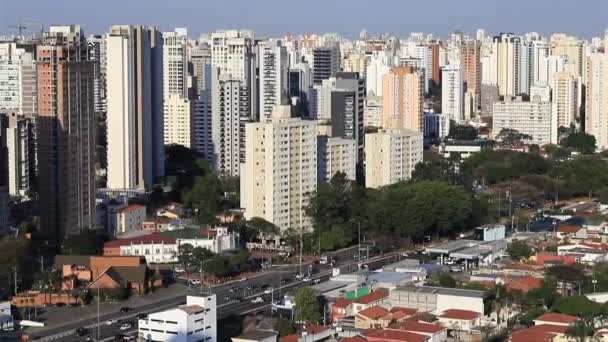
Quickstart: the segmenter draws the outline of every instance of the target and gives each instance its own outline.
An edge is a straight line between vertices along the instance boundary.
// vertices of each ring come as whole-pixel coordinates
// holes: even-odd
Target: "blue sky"
[[[450,32],[458,29],[467,32],[472,32],[481,27],[492,33],[504,31],[515,32],[537,31],[542,33],[567,32],[587,38],[601,35],[608,26],[608,0],[383,0],[55,0],[0,0],[0,32],[11,32],[8,26],[18,22],[35,21],[47,24],[80,23],[88,34],[106,32],[111,24],[139,24],[159,26],[163,30],[170,30],[174,27],[187,27],[192,35],[224,28],[250,28],[263,35],[281,35],[285,33],[324,32],[337,32],[354,38],[364,28],[370,33],[387,32],[403,35],[413,32],[429,32],[439,36],[445,36]]]

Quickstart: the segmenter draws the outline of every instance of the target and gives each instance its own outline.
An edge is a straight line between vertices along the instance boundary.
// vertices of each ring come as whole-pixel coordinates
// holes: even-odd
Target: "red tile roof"
[[[291,334],[280,338],[279,341],[282,342],[298,342],[299,338],[299,335],[295,334]]]
[[[547,324],[540,324],[542,325],[537,325],[530,328],[534,331],[539,332],[544,332],[556,334],[565,334],[569,328],[568,326],[559,325]]]
[[[353,303],[353,301],[346,298],[341,297],[339,298],[338,298],[332,306],[332,307],[345,309],[346,308]]]
[[[436,324],[420,322],[408,321],[401,322],[395,323],[389,326],[389,329],[402,330],[406,331],[415,332],[435,334],[447,329],[443,327]]]
[[[392,313],[398,312],[402,312],[408,314],[408,315],[412,315],[418,312],[418,310],[414,308],[409,308],[403,307],[395,306],[388,310]]]
[[[532,341],[541,342],[552,342],[555,335],[547,332],[538,331],[534,331],[530,329],[526,329],[524,330],[520,330],[512,333],[510,341],[513,342],[528,342]]]
[[[472,311],[467,310],[453,309],[447,309],[438,317],[447,318],[465,320],[472,320],[478,318],[480,315],[480,313]]]
[[[505,285],[508,291],[515,290],[519,290],[525,293],[533,289],[540,288],[542,285],[542,279],[531,276],[524,276],[520,277],[504,277]]]
[[[388,293],[387,291],[382,289],[379,289],[375,291],[360,298],[355,301],[355,303],[360,304],[368,304],[376,302],[388,297]]]
[[[144,206],[137,204],[132,204],[118,211],[120,213],[124,213],[129,212],[143,208],[145,209],[145,206]]]
[[[355,337],[344,338],[346,339],[341,339],[340,342],[364,342],[368,341],[364,338],[359,336],[353,336]]]
[[[317,334],[319,333],[327,330],[331,328],[328,326],[324,326],[315,324],[311,324],[305,328],[305,332],[306,331],[311,334]]]
[[[162,244],[160,243],[169,244],[177,244],[176,239],[169,237],[163,235],[158,233],[152,233],[152,234],[136,237],[129,239],[120,239],[109,241],[104,244],[104,248],[109,248],[116,247],[139,244]]]
[[[358,315],[360,315],[367,318],[374,319],[378,319],[388,314],[389,312],[388,310],[382,307],[378,306],[373,306],[371,307],[366,309],[359,312]]]
[[[565,314],[559,313],[549,312],[551,313],[546,313],[536,318],[535,320],[544,321],[546,322],[565,323],[571,324],[577,321],[577,317]]]
[[[559,232],[567,234],[575,233],[579,231],[583,227],[572,225],[560,225],[558,229]]]
[[[368,330],[364,332],[364,335],[367,336],[368,340],[372,339],[374,340],[389,341],[412,342],[424,342],[429,340],[430,337],[406,331],[385,329],[386,330],[376,329],[374,330]]]

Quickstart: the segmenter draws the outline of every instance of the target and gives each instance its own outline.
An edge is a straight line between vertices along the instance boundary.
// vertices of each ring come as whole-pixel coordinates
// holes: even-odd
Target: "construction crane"
[[[14,29],[18,30],[19,37],[23,37],[23,32],[29,28],[33,26],[36,26],[40,28],[40,33],[43,33],[43,26],[41,23],[37,22],[22,22],[15,25],[12,25],[8,27]]]

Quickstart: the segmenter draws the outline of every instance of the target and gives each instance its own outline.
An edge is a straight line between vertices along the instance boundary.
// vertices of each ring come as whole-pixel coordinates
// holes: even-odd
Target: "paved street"
[[[268,308],[271,301],[271,295],[262,293],[268,287],[274,288],[273,296],[275,301],[279,300],[287,290],[296,289],[308,284],[301,281],[295,281],[294,272],[298,272],[299,266],[281,267],[269,272],[264,273],[241,282],[237,281],[212,287],[211,292],[217,295],[218,305],[218,318],[224,318],[232,314],[240,314]],[[189,289],[185,284],[177,283],[166,289],[160,289],[154,293],[145,296],[132,298],[128,302],[105,304],[100,305],[100,340],[109,341],[121,333],[130,334],[136,334],[137,323],[136,316],[140,314],[160,311],[173,308],[185,301],[185,294],[197,295],[200,291],[199,287]],[[47,327],[38,329],[30,328],[28,332],[31,338],[41,341],[83,341],[87,338],[74,336],[73,331],[81,326],[89,329],[89,335],[97,337],[97,305],[90,305],[82,308],[55,308],[42,316],[48,318]],[[352,258],[357,251],[357,247],[338,252],[338,265],[343,272],[350,272],[357,269],[359,261]],[[312,279],[327,280],[331,274],[331,265],[315,265],[316,271]],[[375,258],[362,262],[373,265],[372,269],[395,258],[384,256]],[[120,325],[126,322],[132,323],[133,329],[120,332]],[[134,310],[124,314],[119,313],[120,307],[128,306]],[[254,304],[250,301],[259,296],[264,299],[264,303]],[[111,318],[119,319],[119,323],[108,325],[104,323]],[[66,317],[78,317],[78,319],[66,321]],[[231,288],[237,290],[231,293]],[[303,267],[304,272],[308,267]]]

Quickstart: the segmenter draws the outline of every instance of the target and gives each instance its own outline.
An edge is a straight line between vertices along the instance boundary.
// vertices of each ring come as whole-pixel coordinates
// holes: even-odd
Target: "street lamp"
[[[200,268],[200,273],[199,271],[200,279],[200,292],[203,293],[203,289],[204,273],[203,264],[211,260],[213,259],[210,259],[206,260],[195,258],[192,259],[197,260],[195,261],[199,262]]]

